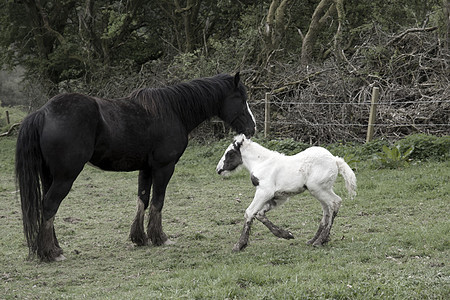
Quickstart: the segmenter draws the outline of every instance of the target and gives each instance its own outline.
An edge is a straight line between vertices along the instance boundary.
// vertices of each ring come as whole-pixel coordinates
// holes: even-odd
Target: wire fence
[[[288,137],[300,140],[321,141],[355,140],[364,141],[369,125],[369,116],[372,105],[370,101],[352,102],[309,102],[284,101],[275,95],[271,95],[267,98],[250,103],[252,111],[256,111],[258,126],[261,130],[263,127],[265,136],[274,137]],[[450,135],[450,100],[396,101],[382,101],[376,103],[377,110],[375,120],[373,124],[375,138],[398,138],[413,133],[423,133],[439,135]],[[447,117],[434,118],[436,112]],[[269,113],[265,112],[269,108]]]

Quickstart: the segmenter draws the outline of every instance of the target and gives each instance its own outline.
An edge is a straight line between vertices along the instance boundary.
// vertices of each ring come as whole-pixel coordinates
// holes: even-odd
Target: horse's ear
[[[237,72],[234,77],[234,81],[235,87],[238,87],[240,80],[240,74],[241,73]]]

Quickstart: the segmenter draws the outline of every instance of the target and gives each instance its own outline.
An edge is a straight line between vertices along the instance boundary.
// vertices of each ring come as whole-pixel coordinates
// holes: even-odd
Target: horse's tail
[[[336,157],[336,165],[337,163],[339,173],[343,176],[345,183],[346,188],[351,198],[354,198],[356,195],[356,187],[357,189],[356,177],[353,171],[345,161],[345,160],[339,157]]]
[[[18,136],[16,148],[16,159],[15,163],[16,181],[20,190],[21,206],[24,232],[29,249],[30,255],[35,254],[38,247],[37,243],[39,231],[43,222],[43,203],[41,183],[44,162],[40,146],[40,133],[42,129],[44,120],[43,116],[40,112],[36,112],[26,117],[22,123]]]

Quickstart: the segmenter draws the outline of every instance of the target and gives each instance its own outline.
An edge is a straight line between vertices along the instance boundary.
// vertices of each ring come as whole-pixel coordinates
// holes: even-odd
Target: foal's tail
[[[16,181],[20,190],[21,206],[24,232],[31,255],[36,253],[38,247],[37,242],[39,231],[43,222],[43,207],[41,183],[44,162],[40,146],[40,133],[43,126],[44,119],[42,113],[36,112],[26,117],[22,123],[18,136],[16,147],[16,159],[15,163]]]
[[[337,163],[339,173],[343,176],[345,183],[346,188],[349,194],[352,199],[356,196],[356,187],[357,189],[356,177],[353,171],[346,162],[342,158],[338,157],[336,157],[336,165]]]

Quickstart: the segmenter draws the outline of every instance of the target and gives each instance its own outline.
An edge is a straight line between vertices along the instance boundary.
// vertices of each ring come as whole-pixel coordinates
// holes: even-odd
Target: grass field
[[[105,172],[86,166],[59,210],[55,223],[56,233],[68,259],[59,263],[41,263],[27,260],[28,251],[22,232],[20,205],[16,191],[13,172],[15,137],[0,138],[0,299],[296,299],[450,299],[450,188],[450,161],[432,162],[415,162],[402,169],[373,169],[364,161],[357,163],[358,195],[353,201],[344,197],[343,205],[333,227],[331,241],[321,249],[304,244],[316,231],[321,215],[320,204],[307,193],[294,197],[282,207],[269,213],[268,217],[275,223],[291,231],[295,237],[294,241],[275,238],[260,222],[254,222],[249,247],[239,253],[232,253],[231,248],[238,238],[243,224],[243,215],[253,196],[254,189],[245,170],[225,179],[215,174],[215,167],[226,145],[190,145],[178,165],[168,189],[163,214],[163,228],[175,244],[161,247],[134,247],[128,236],[136,205],[137,173],[117,173]],[[340,196],[346,196],[343,181],[339,180],[335,190]]]

